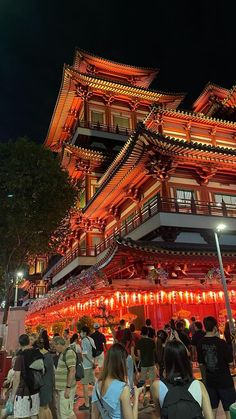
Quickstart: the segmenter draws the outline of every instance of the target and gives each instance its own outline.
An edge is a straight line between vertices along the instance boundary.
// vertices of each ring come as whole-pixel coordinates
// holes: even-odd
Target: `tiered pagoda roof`
[[[118,191],[122,192],[122,190],[133,182],[144,176],[149,161],[151,158],[154,170],[155,161],[159,159],[157,170],[163,168],[171,172],[177,167],[185,166],[198,167],[201,165],[209,166],[217,169],[222,162],[224,167],[220,168],[229,174],[236,173],[236,150],[234,149],[210,145],[194,142],[188,142],[164,136],[147,129],[140,123],[135,133],[130,137],[112,164],[98,182],[99,188],[83,210],[89,216],[95,216],[97,211],[104,212],[103,217],[105,214],[105,207],[111,202],[115,203],[120,197]],[[160,174],[155,177],[161,176],[161,172]]]
[[[151,105],[154,103],[165,104],[165,107],[176,109],[185,97],[185,93],[167,93],[160,91],[152,90],[148,88],[153,79],[157,73],[157,69],[147,69],[115,63],[112,61],[97,57],[77,49],[73,66],[65,65],[63,70],[62,81],[60,90],[45,142],[45,146],[49,147],[54,150],[60,151],[63,143],[69,141],[74,130],[78,116],[78,111],[82,101],[86,98],[91,98],[94,94],[102,96],[106,99],[106,95],[113,95],[114,99],[130,101],[134,100],[145,105]]]
[[[236,86],[233,86],[230,90],[209,82],[205,87],[200,95],[193,104],[193,108],[195,112],[199,112],[209,117],[215,116],[213,117],[227,119],[236,122],[235,104],[236,106]]]

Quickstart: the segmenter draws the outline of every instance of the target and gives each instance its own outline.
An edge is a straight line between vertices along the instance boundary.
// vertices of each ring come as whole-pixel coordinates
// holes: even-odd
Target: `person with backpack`
[[[81,340],[82,352],[83,360],[84,376],[81,380],[83,387],[84,402],[80,407],[79,405],[79,410],[89,410],[89,403],[88,384],[95,384],[95,380],[94,369],[96,368],[95,361],[97,350],[96,352],[96,347],[94,341],[90,336],[90,330],[88,326],[83,326],[80,332]]]
[[[153,383],[151,388],[152,396],[161,419],[204,419],[213,419],[213,412],[211,408],[210,400],[204,384],[194,378],[190,361],[186,348],[180,340],[174,339],[167,342],[165,346],[164,357],[165,373],[165,377],[160,380]]]
[[[52,406],[53,400],[54,378],[54,366],[52,354],[45,348],[45,341],[42,335],[41,335],[36,342],[36,346],[40,351],[43,356],[43,358],[45,369],[45,373],[43,377],[43,385],[41,386],[39,391],[40,403],[39,419],[52,419],[52,414],[50,406]],[[46,341],[46,347],[48,346]]]
[[[122,418],[123,419],[138,419],[138,400],[143,388],[134,387],[134,395],[133,402],[131,405],[130,388],[128,384],[127,361],[127,352],[123,345],[119,343],[116,343],[111,346],[107,352],[104,363],[104,367],[100,378],[96,383],[92,395],[92,418],[116,419]]]
[[[76,418],[73,410],[74,400],[76,389],[76,376],[75,378],[76,370],[76,354],[73,349],[68,347],[68,342],[64,339],[59,336],[54,338],[54,346],[59,355],[58,363],[55,372],[55,385],[57,404],[57,410],[60,419]]]
[[[95,331],[91,335],[91,337],[94,341],[96,348],[97,353],[96,354],[96,362],[98,365],[100,371],[103,367],[104,359],[104,349],[108,350],[107,349],[106,342],[106,338],[104,334],[100,332],[100,324],[95,322],[93,326]]]
[[[223,339],[219,338],[218,333],[219,333],[216,318],[209,316],[204,318],[203,322],[206,333],[204,337],[198,342],[197,349],[198,361],[201,371],[203,367],[205,370],[206,387],[210,398],[212,408],[216,416],[219,403],[221,400],[226,418],[230,418],[229,406],[236,402],[236,395],[234,386],[234,382],[230,372],[230,365],[233,365],[233,357],[232,346],[230,347]]]
[[[22,334],[19,338],[20,351],[18,351],[14,366],[14,371],[12,395],[12,400],[14,404],[14,418],[22,418],[29,417],[32,419],[37,419],[39,412],[40,403],[39,392],[42,382],[40,384],[40,378],[44,372],[43,356],[38,349],[32,348],[28,334]]]

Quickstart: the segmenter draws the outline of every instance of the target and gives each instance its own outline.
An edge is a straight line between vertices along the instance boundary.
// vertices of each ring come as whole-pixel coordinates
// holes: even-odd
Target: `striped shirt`
[[[65,355],[64,357],[66,362],[63,361],[63,353],[60,354],[57,367],[55,371],[55,389],[58,390],[65,390],[67,385],[67,377],[69,372],[68,368],[75,367],[76,365],[76,355],[74,351],[71,349],[66,350]],[[76,384],[75,376],[73,380],[72,379],[71,387],[74,387]]]

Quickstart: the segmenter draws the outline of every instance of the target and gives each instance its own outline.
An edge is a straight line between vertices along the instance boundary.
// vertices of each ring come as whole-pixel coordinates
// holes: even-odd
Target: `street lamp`
[[[17,307],[18,299],[18,284],[23,277],[23,273],[21,272],[17,272],[16,276],[17,274],[15,285],[15,294],[14,303],[14,307]]]
[[[219,224],[214,232],[215,239],[219,265],[221,275],[221,279],[223,287],[225,302],[226,309],[229,322],[230,332],[234,334],[234,325],[231,307],[230,304],[229,295],[228,293],[226,280],[224,270],[222,259],[218,235],[218,231],[219,232],[223,231],[226,227],[226,225],[224,224]]]

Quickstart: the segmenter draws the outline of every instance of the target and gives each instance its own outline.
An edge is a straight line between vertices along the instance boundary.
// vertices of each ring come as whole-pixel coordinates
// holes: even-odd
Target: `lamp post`
[[[230,332],[234,334],[234,325],[232,313],[228,291],[227,286],[224,270],[222,258],[219,241],[218,235],[218,231],[219,232],[223,231],[226,227],[227,226],[223,224],[219,224],[214,232],[215,239],[217,252],[219,264],[219,266],[221,274],[221,280],[223,288],[226,309],[229,322]]]
[[[18,299],[18,283],[23,277],[23,273],[21,272],[17,272],[17,275],[15,285],[15,294],[14,303],[14,307],[17,307]]]

